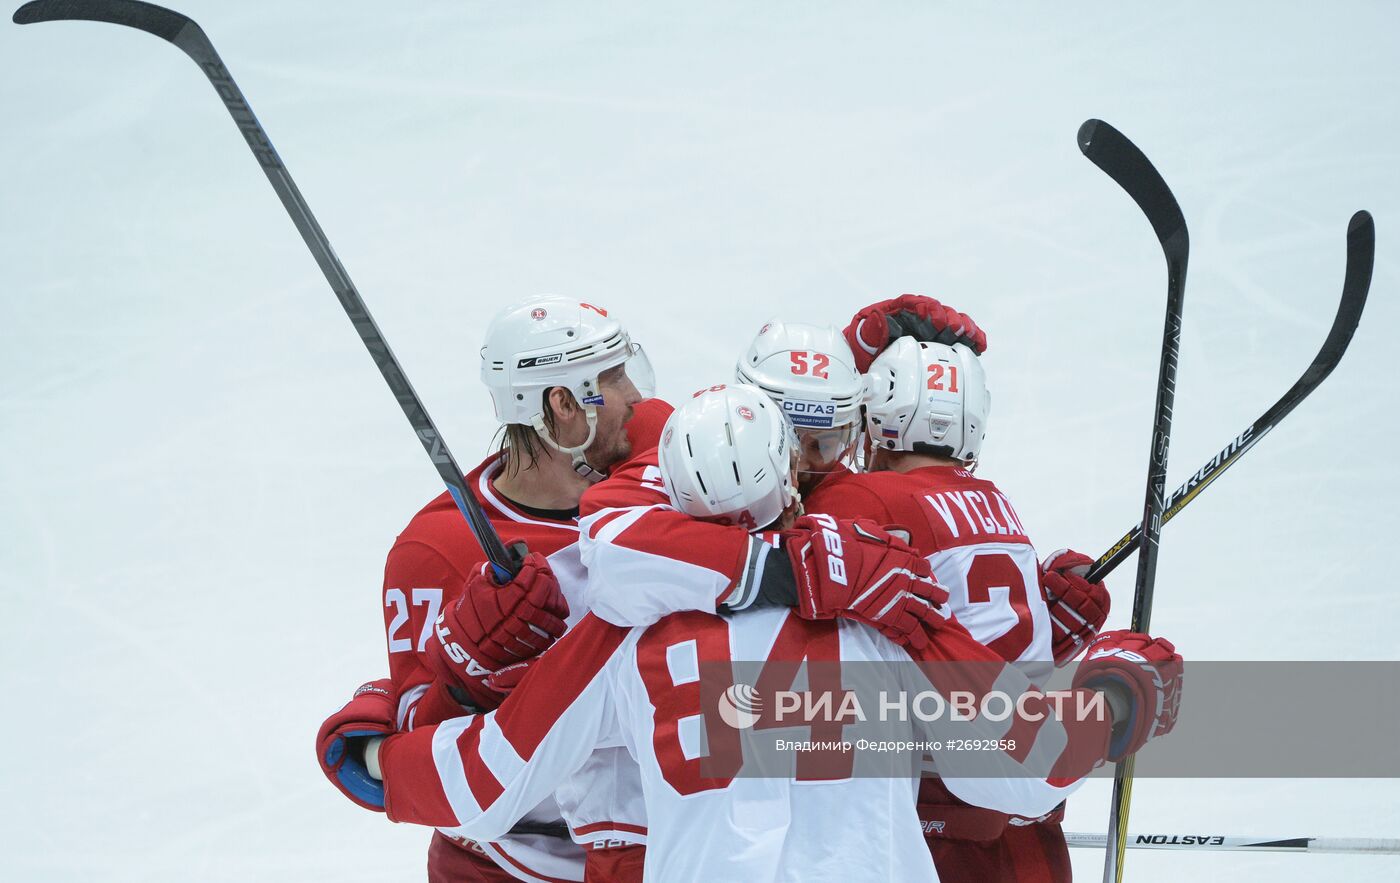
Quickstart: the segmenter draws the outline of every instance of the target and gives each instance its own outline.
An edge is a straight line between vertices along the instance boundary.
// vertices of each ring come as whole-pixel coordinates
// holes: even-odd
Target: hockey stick
[[[33,0],[15,11],[13,21],[21,25],[48,21],[79,20],[112,23],[144,31],[175,45],[197,63],[219,95],[365,345],[493,567],[498,582],[506,582],[520,569],[520,556],[507,549],[464,482],[463,474],[328,240],[243,95],[204,32],[192,19],[168,9],[136,0]]]
[[[1127,847],[1139,849],[1178,850],[1194,852],[1215,851],[1395,855],[1400,853],[1400,839],[1368,838],[1328,838],[1310,837],[1288,838],[1264,838],[1221,835],[1153,834],[1129,834]],[[1103,848],[1107,839],[1101,834],[1077,833],[1066,832],[1064,836],[1070,847]]]
[[[1345,275],[1341,298],[1331,329],[1313,361],[1291,388],[1275,403],[1167,498],[1162,515],[1162,525],[1168,522],[1270,431],[1330,375],[1345,353],[1361,317],[1370,287],[1374,257],[1374,225],[1371,215],[1364,210],[1354,213],[1348,224]],[[1141,525],[1136,525],[1095,562],[1086,577],[1092,582],[1100,581],[1132,554],[1141,540]]]
[[[1148,467],[1138,569],[1131,623],[1131,631],[1144,632],[1149,628],[1164,503],[1165,475],[1167,466],[1189,242],[1185,219],[1170,189],[1143,153],[1127,138],[1103,121],[1090,119],[1079,128],[1078,143],[1085,156],[1118,183],[1132,197],[1152,225],[1163,250],[1168,270],[1167,308],[1160,360],[1152,439]],[[1104,873],[1104,883],[1121,883],[1134,764],[1133,754],[1116,764]]]

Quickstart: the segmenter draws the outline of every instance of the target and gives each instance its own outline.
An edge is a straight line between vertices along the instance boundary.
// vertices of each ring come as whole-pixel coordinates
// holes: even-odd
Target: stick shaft
[[[1089,120],[1079,129],[1078,143],[1085,156],[1118,183],[1133,199],[1152,226],[1163,251],[1168,271],[1166,313],[1162,342],[1140,538],[1138,568],[1131,622],[1133,632],[1146,632],[1150,627],[1164,498],[1189,245],[1186,221],[1170,188],[1140,149],[1114,128],[1099,120]],[[1134,765],[1132,755],[1116,765],[1103,880],[1107,883],[1120,883],[1123,873],[1123,861]]]
[[[1343,358],[1358,325],[1368,296],[1374,262],[1375,222],[1365,210],[1355,213],[1349,221],[1345,273],[1342,295],[1328,335],[1312,362],[1288,391],[1166,499],[1161,521],[1163,525],[1169,522],[1276,426],[1326,379]],[[1135,524],[1095,562],[1086,577],[1092,582],[1100,581],[1130,557],[1141,541],[1141,524]]]
[[[1374,838],[1329,838],[1307,837],[1277,838],[1222,835],[1129,833],[1127,840],[1127,848],[1205,852],[1210,851],[1262,852],[1283,853],[1384,854],[1400,854],[1400,839]],[[1101,834],[1065,832],[1065,837],[1069,846],[1076,848],[1105,848],[1107,837]]]

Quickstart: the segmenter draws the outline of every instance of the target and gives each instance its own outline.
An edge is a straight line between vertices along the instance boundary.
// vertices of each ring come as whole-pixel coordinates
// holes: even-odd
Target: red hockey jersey
[[[398,727],[402,731],[439,721],[462,710],[446,700],[444,690],[432,690],[433,675],[424,658],[434,623],[443,604],[453,604],[485,557],[450,495],[445,491],[420,511],[397,538],[386,562],[382,597],[390,674],[400,697]],[[583,591],[587,575],[579,559],[577,513],[573,511],[538,511],[519,506],[497,491],[494,482],[504,465],[504,455],[490,456],[464,477],[466,484],[499,535],[508,543],[521,538],[531,550],[546,556],[571,610],[566,622],[571,627],[588,611]],[[526,817],[529,822],[558,822],[562,811],[574,829],[583,828],[609,835],[618,827],[646,830],[635,782],[610,783],[604,773],[617,764],[605,751],[593,761],[601,772],[595,778],[584,775],[565,783],[559,804],[547,798]],[[501,867],[522,880],[583,880],[583,853],[569,841],[541,835],[523,835],[479,845]],[[626,428],[635,451],[655,448],[662,424],[672,409],[666,402],[654,399],[638,403]],[[443,829],[450,837],[461,838],[461,832]]]
[[[1052,662],[1050,616],[1039,586],[1038,557],[1017,514],[1006,496],[992,483],[956,466],[929,466],[902,473],[890,471],[840,475],[821,484],[806,502],[809,509],[839,518],[867,518],[908,531],[910,544],[927,557],[939,582],[950,591],[950,609],[972,636],[1008,661],[1043,662]]]

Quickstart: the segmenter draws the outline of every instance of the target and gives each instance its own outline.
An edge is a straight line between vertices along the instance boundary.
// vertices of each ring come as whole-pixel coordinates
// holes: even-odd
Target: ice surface
[[[1174,487],[1291,385],[1322,339],[1341,287],[1346,220],[1358,207],[1372,210],[1379,230],[1373,298],[1347,359],[1316,395],[1165,531],[1154,624],[1192,659],[1397,659],[1400,605],[1393,574],[1396,290],[1400,216],[1400,63],[1393,47],[1400,11],[1388,4],[999,5],[995,11],[928,4],[184,3],[225,57],[459,458],[476,463],[494,427],[475,359],[485,316],[509,298],[550,290],[607,304],[648,347],[669,396],[723,380],[751,330],[773,314],[836,322],[867,301],[913,290],[938,296],[975,315],[989,332],[994,407],[983,469],[1011,495],[1043,551],[1069,544],[1097,554],[1128,528],[1140,506],[1165,284],[1159,248],[1134,204],[1074,146],[1079,122],[1101,116],[1139,142],[1173,187],[1193,230],[1171,476]],[[0,492],[8,509],[0,539],[0,686],[6,706],[0,876],[7,880],[420,880],[426,834],[357,810],[322,781],[311,750],[318,721],[385,666],[378,596],[382,559],[399,527],[439,486],[407,426],[208,83],[181,53],[145,35],[97,24],[0,26],[4,199],[0,217]],[[1398,836],[1400,788],[1394,781],[1139,781],[1133,797],[1133,828],[1268,835]],[[1131,853],[1128,879],[1384,879],[1398,874],[1392,858]],[[1067,828],[1103,830],[1108,785],[1093,782],[1071,803]],[[1115,574],[1115,627],[1127,623],[1133,568]],[[1075,852],[1082,879],[1098,879],[1098,853]]]

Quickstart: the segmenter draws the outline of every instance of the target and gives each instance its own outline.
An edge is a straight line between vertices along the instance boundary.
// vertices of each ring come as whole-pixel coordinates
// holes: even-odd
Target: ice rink
[[[995,12],[951,4],[180,2],[219,48],[460,461],[470,467],[486,454],[495,423],[476,366],[484,319],[509,300],[547,290],[607,305],[648,349],[668,398],[725,380],[748,337],[775,314],[843,324],[857,306],[907,291],[934,295],[974,315],[987,331],[994,406],[981,470],[1011,496],[1042,552],[1069,545],[1099,555],[1140,513],[1165,293],[1165,266],[1150,227],[1124,192],[1079,154],[1074,133],[1089,116],[1111,121],[1151,156],[1186,211],[1192,242],[1169,487],[1177,486],[1278,397],[1314,356],[1340,296],[1347,218],[1369,208],[1379,229],[1371,300],[1346,360],[1310,400],[1164,531],[1153,626],[1192,660],[1400,659],[1400,592],[1393,575],[1397,519],[1395,327],[1400,276],[1400,8],[1384,3],[999,4]],[[17,26],[0,23],[3,196],[0,224],[0,490],[7,516],[0,537],[0,693],[6,700],[0,878],[9,881],[421,880],[427,834],[355,808],[322,779],[312,751],[316,726],[357,684],[387,671],[379,596],[383,558],[400,527],[441,485],[397,407],[209,83],[182,53],[144,34],[90,23]],[[1400,836],[1400,782],[1391,780],[1142,780],[1134,790],[1132,829],[1279,836]],[[1379,879],[1400,878],[1398,858],[1130,852],[1128,881]],[[1099,780],[1070,801],[1067,830],[1104,831],[1109,787]],[[1127,625],[1133,566],[1115,572],[1113,628]],[[1098,880],[1101,853],[1076,850],[1079,879]]]

